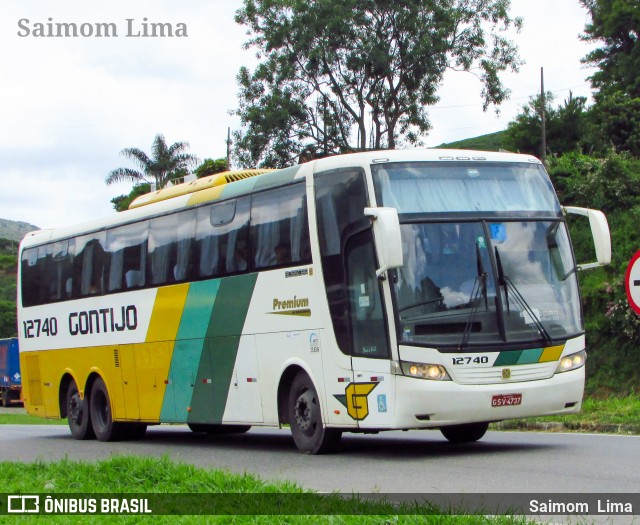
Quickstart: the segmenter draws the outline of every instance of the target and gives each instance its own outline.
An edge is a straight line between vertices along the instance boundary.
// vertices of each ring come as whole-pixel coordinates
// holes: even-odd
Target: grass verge
[[[0,424],[14,424],[37,425],[45,425],[54,424],[67,425],[67,419],[49,419],[37,417],[22,413],[8,414],[10,413],[0,414]]]
[[[86,463],[67,460],[51,463],[38,462],[25,464],[12,462],[0,463],[0,471],[4,472],[5,492],[12,494],[44,494],[54,496],[66,493],[91,498],[92,495],[134,494],[137,498],[149,493],[152,511],[158,507],[171,510],[173,504],[180,506],[181,494],[194,502],[188,508],[191,515],[116,516],[82,515],[81,523],[173,523],[282,523],[379,524],[405,523],[410,524],[526,524],[525,518],[509,516],[487,517],[479,515],[458,516],[444,513],[434,506],[399,506],[388,503],[367,501],[355,498],[347,499],[336,494],[322,495],[307,491],[290,482],[266,483],[249,474],[238,475],[218,470],[208,470],[172,461],[166,457],[160,459],[124,456],[117,456],[110,459],[93,463]],[[78,515],[57,515],[46,518],[61,524],[80,523]],[[12,516],[12,523],[30,523],[43,519],[37,516]],[[207,515],[208,506],[213,501],[215,514]],[[290,511],[290,515],[283,515],[283,511]]]
[[[577,414],[510,420],[492,425],[493,428],[508,430],[513,429],[529,430],[533,429],[553,431],[577,431],[631,434],[636,435],[640,434],[640,397],[636,395],[632,395],[625,397],[616,397],[612,396],[605,399],[586,398],[583,403],[581,412]]]

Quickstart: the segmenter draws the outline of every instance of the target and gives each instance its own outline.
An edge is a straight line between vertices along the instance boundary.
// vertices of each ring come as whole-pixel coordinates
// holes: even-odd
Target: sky
[[[119,167],[137,167],[119,153],[123,148],[136,147],[149,153],[155,135],[162,132],[168,144],[185,140],[198,159],[226,157],[227,128],[238,129],[240,121],[228,113],[237,107],[236,75],[240,67],[257,64],[254,50],[244,50],[247,29],[234,23],[234,14],[242,5],[241,0],[151,0],[95,2],[77,0],[2,0],[0,7],[0,187],[0,218],[27,222],[42,228],[61,227],[115,213],[110,199],[130,191],[132,183],[104,184],[109,171]],[[545,89],[554,93],[559,104],[573,92],[574,96],[591,96],[587,77],[594,72],[579,62],[592,47],[579,39],[588,16],[577,0],[512,0],[511,15],[525,18],[522,32],[511,34],[525,63],[518,73],[505,73],[501,77],[512,98],[500,106],[498,115],[493,108],[483,113],[479,79],[464,72],[447,73],[439,90],[440,102],[428,110],[433,128],[425,140],[426,147],[503,130],[540,87],[540,67],[544,67]],[[95,33],[96,24],[112,24],[118,36],[49,38],[36,36],[38,24],[73,23]],[[170,23],[175,31],[188,35],[149,39],[126,34],[143,34],[145,23]]]

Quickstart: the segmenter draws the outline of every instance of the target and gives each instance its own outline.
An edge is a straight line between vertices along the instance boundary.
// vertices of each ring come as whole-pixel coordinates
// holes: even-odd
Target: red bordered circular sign
[[[640,315],[640,249],[633,256],[627,268],[625,278],[625,285],[627,297],[630,305],[635,312]]]

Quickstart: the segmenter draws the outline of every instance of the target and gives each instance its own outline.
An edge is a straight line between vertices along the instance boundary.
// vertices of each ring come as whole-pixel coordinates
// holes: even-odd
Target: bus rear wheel
[[[122,424],[113,421],[111,407],[108,392],[105,384],[102,378],[98,377],[93,384],[89,401],[92,426],[98,440],[103,441],[116,441],[122,438],[124,429]]]
[[[90,416],[89,402],[86,396],[82,399],[76,384],[73,379],[68,386],[66,398],[66,411],[69,428],[74,439],[81,440],[91,439],[95,437]]]
[[[477,423],[467,424],[448,426],[440,428],[441,432],[448,441],[452,443],[468,443],[477,441],[484,436],[488,428],[489,423],[482,422],[484,423]]]
[[[295,378],[290,389],[288,401],[288,418],[294,442],[301,452],[309,454],[320,454],[332,452],[337,448],[340,442],[342,432],[338,429],[334,429],[325,427],[322,420],[321,408],[317,393],[311,380],[306,373],[300,372]]]

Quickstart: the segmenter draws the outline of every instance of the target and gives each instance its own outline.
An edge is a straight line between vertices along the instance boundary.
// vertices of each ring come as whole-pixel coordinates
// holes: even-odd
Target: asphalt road
[[[344,434],[341,453],[323,456],[307,456],[297,452],[288,430],[255,428],[243,435],[213,436],[191,433],[186,426],[167,426],[151,427],[142,441],[106,443],[73,440],[66,425],[1,425],[0,461],[22,461],[70,459],[95,460],[117,454],[160,456],[166,454],[174,459],[204,467],[221,468],[240,473],[251,472],[266,480],[292,480],[304,487],[316,490],[367,493],[518,493],[638,493],[640,489],[640,437],[632,436],[518,432],[490,432],[478,443],[452,446],[436,431],[387,432],[376,435]]]

